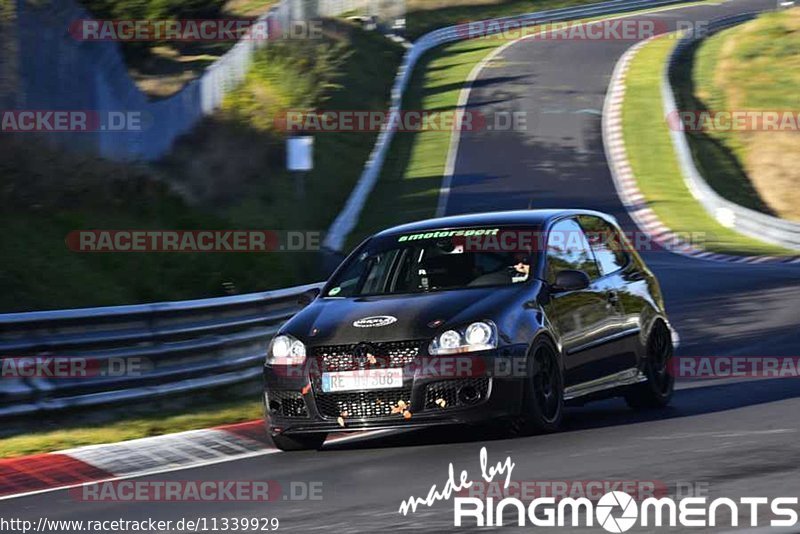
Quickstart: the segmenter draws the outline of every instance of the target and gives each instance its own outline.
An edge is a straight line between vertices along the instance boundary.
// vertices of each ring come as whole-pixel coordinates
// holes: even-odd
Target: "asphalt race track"
[[[154,480],[277,480],[285,487],[291,481],[322,482],[322,501],[190,503],[84,503],[63,490],[0,502],[0,516],[28,519],[171,519],[207,517],[279,517],[282,532],[454,532],[451,502],[442,502],[404,517],[397,512],[401,501],[411,495],[424,497],[432,484],[443,485],[447,478],[448,462],[479,477],[479,449],[486,445],[491,463],[510,456],[515,463],[514,480],[655,480],[673,489],[685,483],[706,483],[710,496],[797,496],[800,485],[800,380],[787,379],[691,385],[677,391],[672,407],[658,414],[636,415],[619,400],[570,409],[564,433],[511,440],[489,439],[470,430],[403,433],[380,439],[330,445],[323,452],[279,453],[149,477]],[[616,59],[633,43],[616,41],[593,42],[524,40],[509,47],[496,62],[484,69],[473,87],[469,105],[487,114],[500,110],[528,112],[527,132],[472,131],[462,136],[446,213],[536,207],[586,207],[611,212],[630,231],[635,229],[616,196],[602,146],[600,109]],[[678,355],[798,355],[800,324],[800,267],[784,265],[736,265],[689,259],[662,250],[643,253],[661,280],[671,318],[682,339]],[[703,20],[773,6],[774,0],[736,0],[721,4],[689,7],[646,16],[669,20]],[[652,119],[662,120],[658,110]]]
[[[597,209],[615,215],[628,232],[636,229],[617,197],[604,154],[601,131],[601,112],[609,79],[617,59],[634,43],[630,41],[526,40],[514,44],[503,52],[502,57],[487,66],[473,85],[468,106],[491,118],[496,112],[526,111],[527,131],[513,132],[470,131],[462,134],[446,214],[504,209],[567,207]],[[796,355],[800,335],[795,304],[800,293],[800,270],[795,266],[751,266],[698,261],[662,251],[650,253],[643,251],[644,257],[661,281],[672,320],[684,345],[682,354],[696,356],[725,355]],[[678,20],[706,20],[775,6],[773,1],[732,1],[721,5],[687,8],[646,15],[647,20],[662,19],[673,27]],[[663,121],[662,110],[654,110],[653,121]]]

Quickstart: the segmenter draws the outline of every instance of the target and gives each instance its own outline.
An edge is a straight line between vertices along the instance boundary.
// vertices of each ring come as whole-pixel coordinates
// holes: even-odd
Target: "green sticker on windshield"
[[[338,294],[341,290],[341,287],[335,287],[331,289],[328,294],[330,296],[334,296]]]

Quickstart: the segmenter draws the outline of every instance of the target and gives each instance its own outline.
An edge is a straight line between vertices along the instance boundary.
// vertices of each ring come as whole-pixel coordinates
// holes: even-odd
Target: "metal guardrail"
[[[286,289],[227,297],[151,304],[6,314],[0,315],[0,361],[4,369],[0,383],[0,418],[75,407],[110,404],[234,384],[258,377],[270,338],[281,324],[305,306],[309,293],[320,289],[320,283]],[[23,362],[49,357],[81,363],[85,370],[70,376],[45,376],[47,372],[32,373],[31,377],[18,376]]]
[[[772,216],[741,206],[722,197],[707,183],[696,166],[685,132],[682,128],[670,128],[670,133],[685,183],[694,197],[698,200],[708,213],[722,225],[754,238],[790,249],[800,250],[800,224]],[[672,84],[676,68],[685,60],[687,51],[703,38],[730,27],[753,19],[760,13],[747,13],[741,15],[719,19],[710,22],[702,36],[694,32],[690,32],[682,37],[672,52],[663,74],[661,88],[665,117],[676,116],[677,106]]]
[[[394,128],[399,121],[389,120],[380,133],[363,171],[345,206],[331,225],[324,241],[325,248],[335,251],[341,251],[344,247],[348,236],[354,228],[361,212],[379,176],[395,132]],[[493,19],[482,24],[488,34],[499,32],[510,23],[521,27],[532,26],[546,22],[566,21],[596,16],[621,13],[673,4],[687,3],[693,0],[613,0],[605,2],[577,7],[556,9],[514,16]],[[441,45],[470,38],[471,29],[470,22],[431,31],[420,38],[407,50],[397,74],[391,94],[390,112],[394,117],[400,112],[404,93],[416,63],[426,52]]]

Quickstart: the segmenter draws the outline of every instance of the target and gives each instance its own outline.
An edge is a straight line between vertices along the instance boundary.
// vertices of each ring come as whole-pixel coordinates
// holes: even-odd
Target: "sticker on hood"
[[[393,323],[397,321],[397,318],[393,316],[384,315],[382,316],[373,316],[364,318],[357,320],[353,323],[353,326],[361,328],[375,327],[379,327],[386,326]]]

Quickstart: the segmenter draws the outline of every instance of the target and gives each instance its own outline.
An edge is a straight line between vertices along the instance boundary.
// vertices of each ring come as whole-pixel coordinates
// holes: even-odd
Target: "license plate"
[[[323,392],[333,392],[359,390],[383,389],[400,388],[403,386],[403,368],[393,368],[391,369],[369,369],[353,371],[329,372],[323,373],[322,378],[322,388]]]

